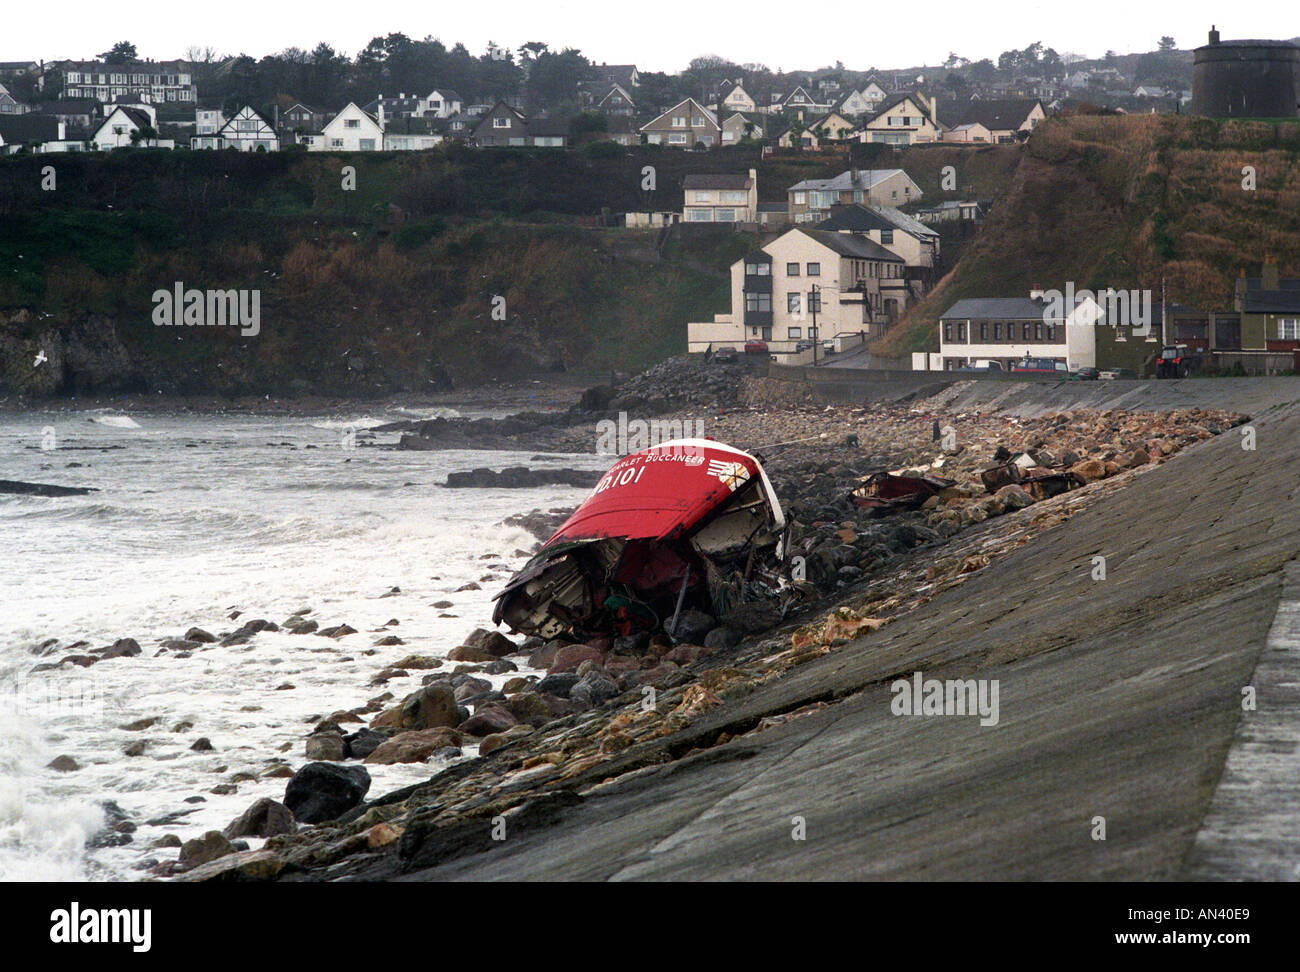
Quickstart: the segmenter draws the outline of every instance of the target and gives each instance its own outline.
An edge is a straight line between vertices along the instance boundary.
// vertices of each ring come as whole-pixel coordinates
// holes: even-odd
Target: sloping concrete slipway
[[[828,703],[778,725],[628,774],[523,817],[510,839],[471,851],[408,860],[408,879],[1196,879],[1297,878],[1300,820],[1297,811],[1300,668],[1300,519],[1295,515],[1300,465],[1300,382],[1268,379],[1057,386],[964,382],[939,394],[938,405],[1029,414],[1079,407],[1171,408],[1191,405],[1228,406],[1253,414],[1252,423],[1190,449],[1073,516],[874,635],[814,660],[709,714],[688,731],[696,741],[818,702]],[[896,680],[997,680],[997,723],[972,715],[896,715]],[[690,751],[693,740],[669,737],[659,741],[674,758]]]

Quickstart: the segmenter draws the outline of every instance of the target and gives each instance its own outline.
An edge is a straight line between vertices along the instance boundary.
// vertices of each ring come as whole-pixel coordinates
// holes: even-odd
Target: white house
[[[174,148],[174,141],[156,138],[156,114],[152,107],[143,105],[116,105],[109,113],[94,133],[92,140],[100,150],[109,150],[140,145],[168,148]],[[139,135],[133,142],[132,133],[153,130],[155,137],[146,139]]]
[[[212,135],[195,135],[191,140],[191,147],[195,149],[221,149],[232,148],[242,151],[279,151],[279,139],[270,123],[258,112],[250,106],[244,105]]]
[[[448,88],[443,89],[435,89],[424,99],[421,114],[423,116],[431,116],[441,119],[449,118],[463,109],[463,98],[455,91]]]
[[[1096,366],[1096,322],[1100,313],[1098,305],[1090,298],[1074,307],[1064,319],[1057,314],[1052,304],[1036,294],[1026,298],[970,298],[959,300],[939,317],[940,346],[938,369],[950,370],[979,361],[997,361],[1006,371],[1025,358],[1046,359],[1061,363],[1071,370]]]
[[[383,148],[384,129],[378,118],[351,102],[325,125],[321,135],[306,138],[309,151],[377,151]]]
[[[224,112],[220,109],[210,109],[196,108],[195,115],[195,136],[214,136],[227,120]]]

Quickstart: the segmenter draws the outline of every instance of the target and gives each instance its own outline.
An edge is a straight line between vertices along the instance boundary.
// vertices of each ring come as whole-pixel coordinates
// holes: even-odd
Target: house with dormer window
[[[935,98],[926,99],[919,95],[903,94],[885,102],[863,122],[860,140],[864,142],[898,145],[910,145],[920,142],[933,142],[940,139],[941,129],[935,115]]]
[[[474,130],[473,139],[475,144],[482,147],[526,146],[530,144],[527,119],[521,112],[507,104],[504,100],[499,100],[479,121]]]
[[[380,120],[354,103],[349,103],[344,109],[328,121],[319,135],[306,136],[304,140],[310,151],[379,151],[383,148],[384,126]]]
[[[647,143],[687,149],[694,148],[698,143],[712,148],[720,144],[721,128],[714,113],[689,97],[640,128]]]

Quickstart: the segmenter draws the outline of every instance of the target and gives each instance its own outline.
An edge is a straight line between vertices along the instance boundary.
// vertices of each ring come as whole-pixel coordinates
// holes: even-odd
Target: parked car
[[[953,370],[958,372],[971,373],[976,373],[1000,375],[1004,374],[1004,370],[999,362],[986,360],[982,361],[978,360],[965,365],[961,366]]]
[[[837,352],[836,341],[834,338],[829,338],[822,341],[822,350],[827,354],[832,354]]]
[[[1156,362],[1155,378],[1184,378],[1199,371],[1202,365],[1201,354],[1185,345],[1164,346]]]
[[[1025,358],[1015,364],[1011,369],[1013,374],[1023,374],[1056,376],[1064,378],[1068,375],[1068,366],[1064,363],[1053,359],[1041,358]]]
[[[1099,370],[1094,367],[1085,367],[1069,374],[1069,380],[1097,380],[1099,375]]]
[[[759,339],[750,339],[745,342],[744,351],[747,354],[767,354],[769,351],[767,343]]]
[[[1131,379],[1136,379],[1138,376],[1134,370],[1125,368],[1115,368],[1100,371],[1098,377],[1102,380]]]
[[[734,361],[738,358],[738,353],[733,346],[722,346],[713,351],[713,361],[725,362]]]
[[[802,339],[797,342],[794,350],[796,354],[805,351],[810,350],[814,347],[815,343],[812,339]]]

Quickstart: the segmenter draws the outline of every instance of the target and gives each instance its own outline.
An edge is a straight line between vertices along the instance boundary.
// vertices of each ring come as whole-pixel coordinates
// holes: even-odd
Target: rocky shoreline
[[[498,422],[499,441],[526,434],[532,446],[589,452],[598,410],[642,408],[686,420],[705,412],[706,434],[759,453],[793,527],[794,551],[808,563],[800,600],[787,612],[768,602],[749,602],[722,619],[690,611],[675,641],[661,635],[550,642],[476,628],[442,655],[403,653],[397,618],[377,631],[369,653],[379,666],[362,696],[314,719],[298,753],[273,758],[265,777],[286,780],[283,799],[260,799],[223,830],[164,840],[143,863],[149,875],[190,880],[390,877],[490,845],[491,826],[526,827],[610,780],[725,743],[802,714],[776,711],[755,722],[716,728],[718,711],[801,664],[873,633],[1089,504],[1098,502],[1186,447],[1239,425],[1246,416],[1204,408],[1154,413],[1075,411],[1030,420],[902,406],[824,407],[792,400],[786,387],[737,372],[700,392],[668,363],[629,389],[589,391],[567,414],[568,424],[527,419],[520,425]],[[280,623],[257,618],[215,635],[194,626],[152,649],[184,658],[216,645],[247,644],[266,631],[357,642],[358,631],[345,623],[324,625],[305,607]],[[909,470],[954,481],[912,509],[886,512],[854,505],[850,495],[871,472]],[[1014,455],[1029,455],[1076,478],[1080,488],[1042,497],[1022,483],[991,484],[982,474]],[[38,669],[129,663],[145,649],[133,638],[105,646],[43,644]],[[398,763],[447,767],[425,782],[375,797],[366,767]],[[544,540],[570,511],[557,509],[520,514],[507,520]],[[101,840],[129,840],[133,822],[117,818]],[[457,424],[438,422],[421,427],[444,430]]]

